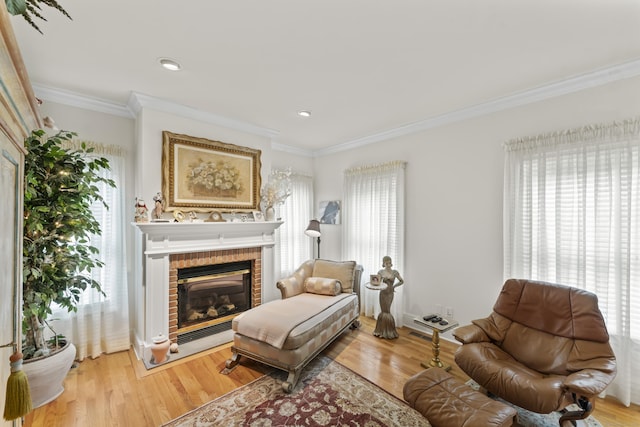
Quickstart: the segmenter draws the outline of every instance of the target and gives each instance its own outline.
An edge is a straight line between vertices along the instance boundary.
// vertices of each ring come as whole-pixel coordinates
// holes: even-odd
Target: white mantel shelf
[[[188,253],[196,251],[218,250],[265,246],[273,246],[275,242],[275,230],[284,222],[280,221],[269,221],[265,222],[159,222],[131,223],[145,235],[146,245],[144,255],[160,255],[182,253]]]

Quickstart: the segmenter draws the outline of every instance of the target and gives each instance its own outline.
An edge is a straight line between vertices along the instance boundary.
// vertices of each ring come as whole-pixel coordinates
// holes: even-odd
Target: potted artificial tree
[[[25,360],[24,369],[29,381],[34,408],[54,400],[63,390],[62,383],[75,358],[75,347],[51,329],[48,320],[54,304],[69,311],[76,311],[83,290],[91,288],[103,293],[100,283],[90,277],[90,270],[104,265],[96,258],[98,250],[90,244],[90,236],[100,234],[101,229],[91,210],[91,205],[96,201],[105,203],[98,185],[115,186],[114,182],[101,176],[100,172],[110,167],[107,159],[93,156],[83,143],[81,150],[75,150],[63,147],[65,143],[71,141],[75,133],[62,131],[51,137],[41,130],[36,130],[25,140],[24,195],[23,266],[23,352]],[[61,366],[49,366],[52,362]]]

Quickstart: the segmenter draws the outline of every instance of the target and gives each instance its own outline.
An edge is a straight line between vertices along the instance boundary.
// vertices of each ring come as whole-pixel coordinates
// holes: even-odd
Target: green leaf
[[[8,12],[12,15],[16,16],[17,15],[21,15],[26,12],[27,7],[26,0],[6,0],[6,4]]]

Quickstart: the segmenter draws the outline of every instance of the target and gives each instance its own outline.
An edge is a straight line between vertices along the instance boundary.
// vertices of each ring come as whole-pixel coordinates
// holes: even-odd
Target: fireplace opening
[[[182,268],[177,270],[178,318],[178,342],[190,340],[189,336],[206,334],[205,329],[210,329],[212,333],[216,333],[221,328],[226,329],[230,328],[231,320],[238,314],[251,308],[252,264],[251,260],[228,263]]]

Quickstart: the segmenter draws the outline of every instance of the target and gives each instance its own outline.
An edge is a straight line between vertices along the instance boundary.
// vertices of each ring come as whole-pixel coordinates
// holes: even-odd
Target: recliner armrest
[[[573,373],[565,378],[564,385],[570,392],[587,397],[595,396],[603,392],[606,388],[613,380],[616,375],[616,370],[614,366],[613,371],[603,371],[595,369],[586,369]]]
[[[479,327],[473,324],[469,324],[458,328],[453,331],[453,335],[456,340],[464,344],[472,343],[477,342],[489,342],[491,341],[488,335]]]

